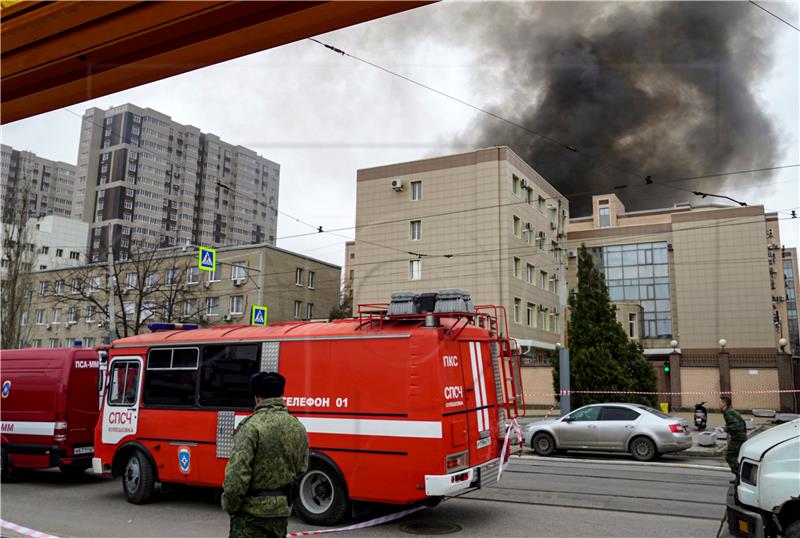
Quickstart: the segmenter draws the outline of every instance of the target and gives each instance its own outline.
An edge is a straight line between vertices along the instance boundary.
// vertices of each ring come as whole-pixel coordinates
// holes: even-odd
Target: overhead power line
[[[800,31],[800,29],[774,13],[760,5],[753,0],[749,0],[749,4],[750,3],[755,6],[764,11],[770,15],[797,31]]]

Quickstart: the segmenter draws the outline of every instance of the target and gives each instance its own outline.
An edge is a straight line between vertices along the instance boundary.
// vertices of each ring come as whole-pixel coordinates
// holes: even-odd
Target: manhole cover
[[[463,529],[460,525],[453,523],[434,521],[414,521],[401,524],[399,528],[401,531],[409,534],[422,535],[439,535],[450,534],[458,532]]]

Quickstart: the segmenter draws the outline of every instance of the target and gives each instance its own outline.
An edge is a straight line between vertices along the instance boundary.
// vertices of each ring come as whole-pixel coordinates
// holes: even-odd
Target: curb
[[[564,461],[569,462],[617,465],[629,465],[638,466],[661,467],[709,470],[723,472],[730,474],[730,469],[726,466],[690,464],[662,462],[645,462],[625,460],[603,460],[563,457],[553,458],[525,454],[521,455],[513,455],[510,457],[525,460],[530,460],[554,462]]]

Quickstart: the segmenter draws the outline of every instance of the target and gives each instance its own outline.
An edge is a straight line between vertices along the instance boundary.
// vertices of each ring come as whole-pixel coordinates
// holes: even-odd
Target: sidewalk
[[[727,442],[723,439],[718,439],[715,446],[707,447],[699,446],[697,442],[700,432],[695,429],[693,411],[676,411],[668,413],[672,416],[686,420],[693,439],[693,447],[682,451],[681,454],[695,457],[724,458]],[[553,409],[526,409],[524,417],[520,419],[520,424],[526,424],[538,420],[558,418],[561,410],[557,407]],[[755,417],[750,414],[742,413],[742,417],[746,420],[751,418],[754,428],[748,431],[748,438],[773,426],[772,419]],[[722,413],[709,411],[706,431],[712,431],[719,426],[724,426],[724,419]]]

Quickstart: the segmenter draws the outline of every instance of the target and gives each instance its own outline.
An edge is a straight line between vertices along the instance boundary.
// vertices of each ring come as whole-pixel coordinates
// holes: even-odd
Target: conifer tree
[[[615,318],[616,307],[610,301],[604,278],[596,268],[589,252],[582,245],[578,258],[578,287],[571,291],[569,299],[570,315],[568,329],[568,346],[570,350],[570,383],[572,391],[608,390],[613,391],[639,391],[654,392],[656,388],[656,376],[652,366],[643,355],[641,345],[629,340],[622,326]],[[593,403],[613,401],[656,405],[656,396],[639,395],[590,394],[573,394],[571,403],[573,408]],[[555,392],[559,392],[558,361],[554,361],[553,375]]]

